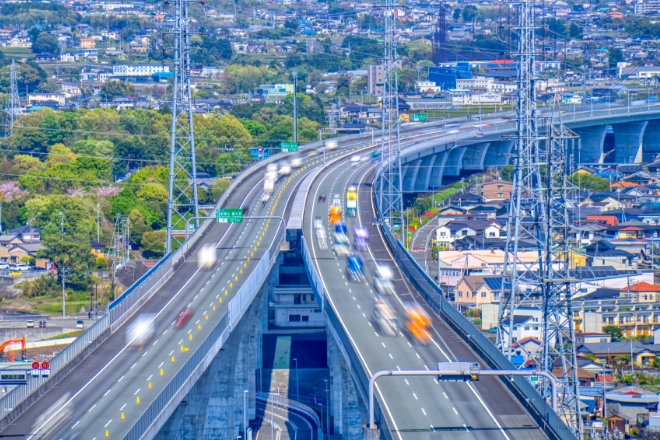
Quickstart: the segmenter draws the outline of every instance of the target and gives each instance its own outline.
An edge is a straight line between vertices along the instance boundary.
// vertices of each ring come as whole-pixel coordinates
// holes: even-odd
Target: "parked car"
[[[17,271],[28,271],[32,268],[28,265],[26,264],[17,264],[13,265],[10,265],[10,270]]]
[[[5,263],[0,263],[0,270],[5,270],[9,269],[9,264]]]

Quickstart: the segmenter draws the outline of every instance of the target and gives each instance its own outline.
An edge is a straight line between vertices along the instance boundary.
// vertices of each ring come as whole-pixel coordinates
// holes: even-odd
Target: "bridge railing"
[[[280,243],[284,239],[285,225],[280,225],[273,242],[265,252],[255,270],[251,273],[228,305],[228,311],[183,366],[175,375],[130,429],[124,439],[128,440],[146,438],[153,438],[158,432],[211,363],[247,309],[265,281],[277,259]]]
[[[488,338],[450,304],[444,298],[444,292],[424,271],[398,240],[396,240],[387,226],[383,226],[381,229],[399,267],[434,313],[441,317],[445,317],[447,322],[480,356],[491,368],[501,370],[511,370],[515,368],[511,363],[495,346]],[[529,410],[532,415],[542,426],[545,432],[551,433],[555,438],[563,440],[575,440],[574,435],[533,386],[523,377],[515,376],[509,379],[503,379],[503,383],[518,397],[520,402]],[[382,219],[382,213],[374,190],[374,202]]]

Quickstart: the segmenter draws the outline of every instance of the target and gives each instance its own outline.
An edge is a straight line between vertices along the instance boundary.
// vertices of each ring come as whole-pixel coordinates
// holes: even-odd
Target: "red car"
[[[192,317],[193,313],[192,309],[189,307],[187,307],[181,311],[173,323],[173,326],[179,328],[184,326],[189,320]]]

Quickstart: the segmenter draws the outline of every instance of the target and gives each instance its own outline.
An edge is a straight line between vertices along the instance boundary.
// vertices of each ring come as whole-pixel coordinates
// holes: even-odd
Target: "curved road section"
[[[365,371],[369,376],[379,370],[436,369],[439,361],[480,361],[477,357],[459,337],[428,309],[433,320],[432,341],[426,345],[419,344],[400,327],[394,336],[386,336],[372,319],[375,289],[372,283],[376,263],[388,265],[395,273],[395,294],[389,297],[400,318],[404,316],[404,301],[423,301],[398,270],[377,228],[372,225],[372,219],[376,217],[372,201],[372,181],[374,177],[374,165],[368,163],[354,168],[349,161],[340,161],[335,165],[329,166],[314,182],[307,196],[303,234],[315,265],[328,294],[327,304],[333,307]],[[496,378],[483,378],[476,383],[441,382],[429,377],[407,378],[384,377],[377,382],[377,397],[387,419],[387,426],[380,426],[381,430],[389,428],[394,439],[426,439],[441,433],[455,439],[543,439],[547,438],[534,421]],[[350,280],[347,274],[345,257],[339,257],[332,251],[332,245],[320,247],[314,229],[314,219],[321,219],[326,229],[326,236],[331,238],[333,232],[328,223],[329,203],[318,203],[318,194],[339,195],[344,206],[348,185],[358,186],[358,214],[354,217],[343,217],[350,234],[355,226],[367,227],[371,237],[368,251],[357,252],[365,264],[365,279],[358,282]]]
[[[227,309],[229,302],[253,270],[284,227],[277,219],[213,225],[201,244],[213,244],[216,250],[217,264],[209,270],[199,270],[195,252],[139,311],[55,387],[44,395],[0,434],[4,439],[83,439],[122,438],[214,328],[227,318]],[[227,206],[247,208],[251,216],[283,216],[297,182],[322,162],[320,155],[315,154],[306,157],[301,168],[293,171],[291,176],[281,178],[268,204],[264,207],[259,201],[263,189],[262,174],[258,173],[243,184],[228,200]],[[138,347],[127,343],[130,338],[128,329],[139,316],[153,318],[154,334],[149,341]],[[327,153],[326,158],[338,156],[348,149],[353,150],[366,141],[354,141],[344,144],[343,148]],[[182,327],[175,323],[180,313],[189,306],[193,314]]]

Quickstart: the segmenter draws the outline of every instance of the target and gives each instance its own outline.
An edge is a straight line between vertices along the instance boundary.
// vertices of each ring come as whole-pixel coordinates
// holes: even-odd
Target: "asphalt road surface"
[[[420,345],[402,329],[393,337],[384,336],[371,319],[375,289],[372,282],[376,262],[388,265],[394,270],[396,295],[391,300],[400,318],[404,316],[403,302],[422,301],[397,269],[378,231],[370,222],[376,217],[372,206],[371,185],[374,174],[373,164],[355,168],[344,162],[328,169],[313,185],[307,202],[304,231],[312,258],[316,259],[317,268],[329,293],[329,302],[336,311],[368,375],[380,370],[436,369],[439,361],[476,361],[478,357],[443,322],[429,311],[433,319],[433,339],[428,345]],[[545,434],[496,378],[484,378],[474,383],[462,383],[439,382],[432,377],[402,378],[384,377],[377,382],[376,392],[395,438],[416,439],[443,438],[440,434],[452,439],[545,439]],[[327,250],[320,249],[312,225],[314,218],[320,218],[327,228],[327,236],[332,237],[332,231],[328,223],[329,203],[317,203],[317,193],[340,195],[343,206],[348,184],[358,184],[359,215],[343,219],[351,235],[354,226],[367,226],[370,236],[370,248],[364,252],[353,251],[361,257],[365,265],[365,280],[359,283],[348,279],[346,268],[346,257],[336,257],[330,242]]]

